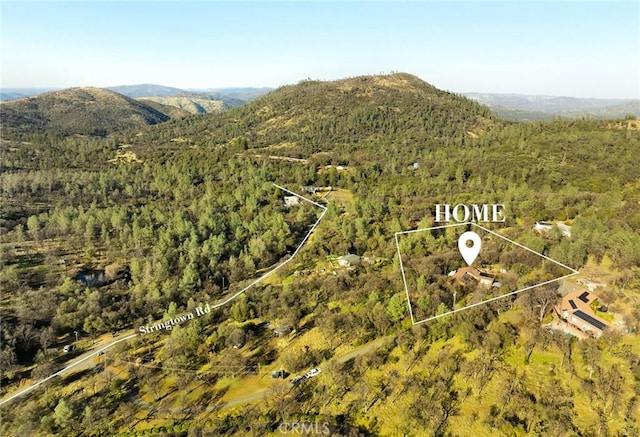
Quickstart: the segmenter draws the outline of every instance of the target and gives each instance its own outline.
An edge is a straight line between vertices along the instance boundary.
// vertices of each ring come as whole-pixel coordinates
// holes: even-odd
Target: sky
[[[640,98],[640,2],[584,2],[436,1],[384,2],[298,1],[172,2],[160,1],[126,2],[93,1],[75,2],[39,2],[3,0],[1,6],[0,52],[2,88],[62,88],[74,86],[108,86],[149,83],[185,88],[209,88],[259,86],[275,87],[309,78],[324,80],[397,71],[411,73],[441,89],[458,92],[510,93],[603,98]]]

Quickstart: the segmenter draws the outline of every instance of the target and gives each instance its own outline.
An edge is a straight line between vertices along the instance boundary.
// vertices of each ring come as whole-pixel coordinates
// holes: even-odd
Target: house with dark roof
[[[596,315],[591,308],[591,304],[598,299],[598,296],[591,292],[583,289],[577,289],[565,295],[555,308],[556,312],[560,318],[576,328],[597,338],[609,327],[608,323]]]
[[[495,276],[485,272],[480,271],[472,267],[464,267],[450,273],[449,276],[451,276],[455,282],[461,285],[474,286],[472,285],[478,284],[487,288],[493,286],[495,281]]]

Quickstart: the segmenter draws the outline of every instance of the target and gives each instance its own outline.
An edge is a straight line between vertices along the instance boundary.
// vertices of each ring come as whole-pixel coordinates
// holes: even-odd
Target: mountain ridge
[[[184,89],[152,84],[141,84],[137,85],[126,85],[107,87],[106,89],[118,92],[131,98],[152,100],[158,103],[182,109],[194,114],[201,114],[221,111],[233,107],[242,105],[267,92],[271,88],[227,88],[191,89]]]
[[[128,97],[109,90],[92,87],[78,87],[57,91],[48,92],[37,96],[0,103],[0,109],[4,133],[15,134],[42,133],[50,131],[65,135],[76,134],[105,135],[118,130],[140,127],[168,121],[171,117],[165,113]]]
[[[581,117],[610,118],[608,119],[623,118],[628,115],[640,117],[640,99],[615,99],[581,98],[562,96],[534,95],[506,93],[463,93],[465,96],[488,106],[495,112],[505,119],[517,121],[544,120],[559,116],[572,118]]]
[[[403,144],[418,144],[422,147],[436,147],[440,145],[462,144],[465,140],[479,136],[500,122],[487,107],[457,94],[440,90],[415,76],[403,72],[389,75],[362,76],[332,81],[305,80],[293,85],[285,85],[242,106],[215,114],[206,114],[186,123],[176,120],[161,128],[149,131],[148,135],[161,143],[168,135],[163,132],[167,129],[184,138],[194,138],[207,144],[230,144],[240,150],[268,151],[269,155],[278,155],[306,159],[320,152],[332,154],[334,160],[347,159],[347,151],[359,144],[383,141],[390,148]]]

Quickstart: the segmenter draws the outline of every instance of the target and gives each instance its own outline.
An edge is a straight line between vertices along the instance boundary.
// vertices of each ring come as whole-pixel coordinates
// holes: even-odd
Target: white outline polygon
[[[538,287],[562,280],[578,274],[578,271],[562,263],[537,252],[517,242],[512,240],[473,222],[466,222],[405,231],[396,232],[394,236],[399,259],[399,263],[400,267],[412,324],[417,325],[481,305],[485,304]],[[561,277],[530,286],[492,298],[456,309],[418,321],[415,320],[409,294],[403,262],[398,239],[399,235],[408,234],[452,227],[466,226],[469,225],[475,226],[508,242],[528,251],[568,270],[573,272]]]

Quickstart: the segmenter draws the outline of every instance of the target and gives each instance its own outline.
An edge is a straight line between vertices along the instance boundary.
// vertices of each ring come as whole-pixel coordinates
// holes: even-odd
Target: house
[[[550,231],[553,227],[553,223],[548,222],[544,221],[540,221],[535,224],[534,228],[537,232],[541,233],[545,233]],[[565,224],[565,223],[561,221],[556,223],[556,225],[561,232],[564,237],[571,238],[571,227]]]
[[[478,284],[484,287],[489,288],[493,286],[495,282],[495,276],[485,272],[482,272],[472,267],[465,267],[449,273],[449,274],[457,284],[471,286]]]
[[[339,266],[344,267],[350,267],[354,266],[360,262],[361,257],[357,255],[353,254],[347,254],[349,255],[342,256],[338,258],[338,262]]]
[[[284,197],[285,205],[288,209],[289,208],[300,205],[300,198],[296,196],[286,196]]]
[[[550,231],[554,225],[551,223],[543,221],[538,221],[540,222],[536,222],[534,228],[536,231],[541,233]]]
[[[609,327],[608,323],[596,315],[591,308],[590,304],[598,299],[598,296],[584,289],[578,289],[567,293],[555,307],[556,312],[560,318],[576,328],[597,338]]]

